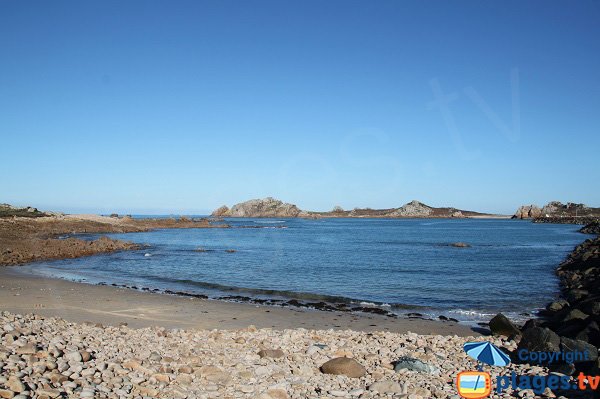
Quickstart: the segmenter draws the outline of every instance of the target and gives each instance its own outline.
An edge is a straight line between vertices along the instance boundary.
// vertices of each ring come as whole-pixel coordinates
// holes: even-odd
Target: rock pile
[[[556,272],[560,279],[562,290],[562,298],[547,305],[546,310],[541,313],[541,318],[529,320],[520,330],[501,314],[493,318],[489,324],[492,333],[514,337],[521,336],[518,348],[530,351],[563,352],[571,352],[576,351],[589,354],[587,359],[577,359],[570,364],[563,361],[554,363],[550,369],[568,375],[574,375],[581,372],[591,375],[600,375],[600,360],[597,353],[600,343],[600,237],[589,239],[577,246],[564,262],[559,266]]]
[[[578,231],[585,234],[594,234],[599,235],[600,233],[600,221],[596,220],[593,221],[587,224]]]
[[[126,326],[106,327],[89,323],[75,324],[54,318],[46,319],[31,315],[21,316],[5,312],[0,315],[0,398],[77,398],[248,398],[257,399],[316,398],[373,398],[388,397],[414,399],[431,398],[458,398],[453,381],[459,371],[475,369],[476,363],[463,352],[462,345],[470,339],[453,336],[425,336],[384,332],[366,333],[350,331],[282,330],[248,328],[234,331],[204,330],[168,330],[161,328],[130,329]],[[544,373],[546,369],[536,366],[512,365],[506,368],[490,370],[494,376],[498,373]],[[512,350],[516,349],[516,342],[496,337],[491,339],[494,344]],[[505,396],[516,393],[508,389]]]

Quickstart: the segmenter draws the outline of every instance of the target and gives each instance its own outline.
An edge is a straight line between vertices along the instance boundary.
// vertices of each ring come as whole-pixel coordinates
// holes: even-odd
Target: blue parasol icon
[[[463,347],[465,352],[470,356],[480,362],[495,366],[506,366],[511,363],[508,355],[507,355],[494,345],[489,342],[467,342]]]

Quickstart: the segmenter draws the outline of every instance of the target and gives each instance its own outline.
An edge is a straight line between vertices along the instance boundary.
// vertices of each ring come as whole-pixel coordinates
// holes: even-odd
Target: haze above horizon
[[[393,208],[415,199],[436,207],[448,206],[475,211],[510,214],[520,205],[555,200],[600,206],[600,188],[597,183],[600,116],[600,1],[559,2],[395,1],[366,2],[337,0],[325,2],[232,1],[208,2],[110,1],[0,2],[0,139],[2,180],[0,202],[69,212],[126,213],[207,213],[224,204],[229,206],[253,198],[274,197],[308,210],[325,211],[338,204],[344,208]]]

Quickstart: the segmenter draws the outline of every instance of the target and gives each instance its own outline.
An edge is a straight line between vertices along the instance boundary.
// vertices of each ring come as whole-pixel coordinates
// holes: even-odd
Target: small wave
[[[363,302],[365,301],[358,303],[362,306],[376,306],[376,304],[372,302]]]
[[[470,309],[455,309],[439,313],[453,317],[464,322],[484,322],[486,323],[496,315],[499,311],[486,311]],[[503,312],[504,315],[514,322],[523,322],[535,316],[538,310],[532,310],[528,312],[521,313],[517,312]]]
[[[481,317],[483,318],[493,316],[496,314],[492,313],[487,313],[474,310],[455,309],[448,312],[449,313],[458,314],[468,316]]]
[[[371,301],[366,301],[354,298],[343,296],[284,290],[273,289],[253,288],[234,286],[202,281],[164,277],[148,276],[143,276],[152,280],[169,284],[180,284],[223,293],[238,294],[244,294],[252,296],[273,298],[294,299],[304,301],[321,302],[325,302],[333,304],[359,304],[362,306],[381,307],[403,309],[416,309],[423,308],[422,306],[405,304],[389,304],[381,302]]]
[[[253,220],[254,223],[261,224],[272,224],[285,223],[285,221],[279,220],[273,220],[275,221],[269,220]]]

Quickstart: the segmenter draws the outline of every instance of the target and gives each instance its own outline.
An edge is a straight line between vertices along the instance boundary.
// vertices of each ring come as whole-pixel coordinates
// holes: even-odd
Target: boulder
[[[570,338],[574,338],[587,326],[588,322],[587,320],[577,319],[573,319],[565,322],[560,321],[552,323],[547,323],[547,327],[553,328],[554,331],[560,336],[565,336]]]
[[[230,212],[229,208],[225,205],[224,205],[212,212],[211,216],[216,217],[218,217],[229,216],[229,212]]]
[[[587,314],[595,316],[600,316],[600,302],[599,298],[590,298],[590,299],[583,302],[579,305],[583,311]]]
[[[324,374],[343,375],[353,378],[359,378],[365,375],[366,371],[365,367],[353,359],[345,357],[339,357],[330,360],[323,364],[320,369]]]
[[[589,294],[590,293],[586,290],[580,289],[570,289],[566,294],[567,299],[570,303],[574,303],[586,298]]]
[[[528,219],[540,217],[542,215],[542,211],[538,206],[534,205],[525,205],[518,208],[518,209],[513,216],[513,218],[520,219]]]
[[[451,246],[459,248],[466,248],[471,247],[471,245],[463,242],[454,242],[456,243],[452,243]]]
[[[547,305],[546,310],[551,313],[555,313],[560,311],[569,306],[569,302],[563,299],[559,299],[559,300],[552,302]]]
[[[437,368],[426,363],[418,359],[410,357],[400,357],[394,364],[394,370],[397,372],[403,369],[431,374],[435,373],[439,370]]]
[[[554,332],[548,328],[540,327],[533,327],[523,331],[521,340],[518,345],[518,350],[525,349],[531,352],[556,352],[560,351],[560,337]]]
[[[491,319],[489,323],[489,327],[493,335],[503,335],[509,337],[516,335],[520,335],[521,333],[519,329],[505,316],[501,312]]]
[[[562,318],[562,322],[568,322],[574,320],[585,320],[590,316],[578,309],[572,309]]]
[[[597,347],[600,346],[600,328],[596,321],[591,321],[582,329],[576,334],[575,339],[587,342]]]
[[[564,353],[568,352],[587,354],[587,360],[575,359],[574,363],[578,363],[588,361],[592,362],[598,359],[598,349],[593,345],[581,340],[572,339],[564,337],[561,337],[561,349]]]

